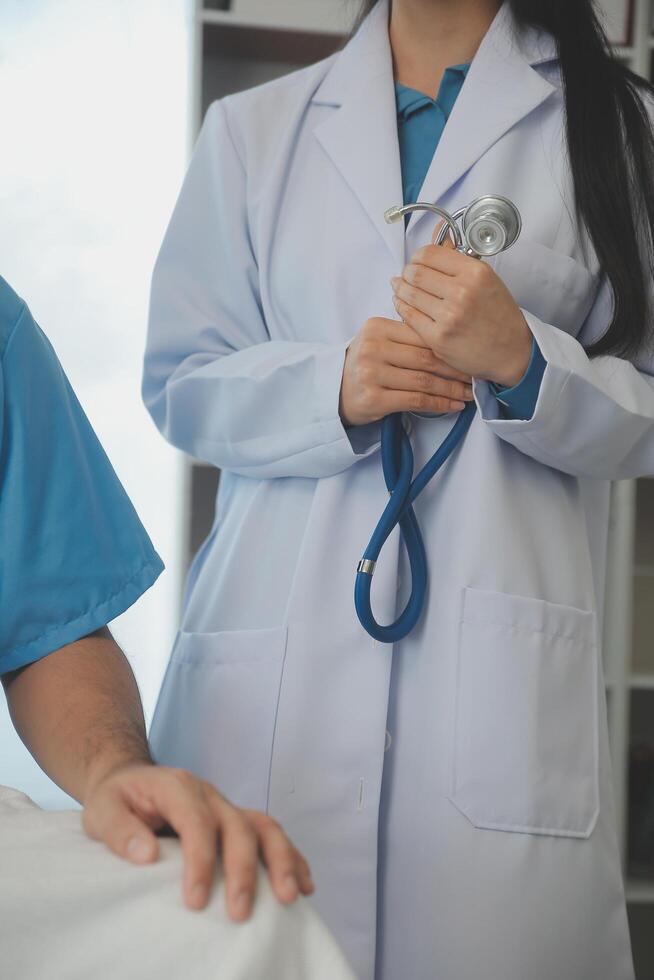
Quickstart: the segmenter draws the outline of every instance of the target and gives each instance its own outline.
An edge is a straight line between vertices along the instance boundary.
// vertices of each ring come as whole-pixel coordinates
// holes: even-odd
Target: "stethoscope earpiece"
[[[439,216],[444,221],[440,233],[442,237],[440,244],[448,234],[452,235],[454,245],[458,249],[462,249],[464,245],[462,234],[457,220],[464,214],[463,210],[455,215],[451,214],[444,209],[436,205],[424,202],[418,202],[408,205],[391,207],[384,212],[385,221],[390,224],[398,222],[406,215],[418,210],[427,210]]]

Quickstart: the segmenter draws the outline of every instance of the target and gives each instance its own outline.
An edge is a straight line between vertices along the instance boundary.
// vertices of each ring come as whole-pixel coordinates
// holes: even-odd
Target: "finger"
[[[419,263],[409,262],[405,266],[401,277],[396,278],[392,283],[394,293],[398,283],[404,282],[421,289],[432,295],[444,300],[458,300],[462,298],[464,291],[461,284],[461,280]]]
[[[298,870],[300,889],[304,895],[311,895],[315,890],[315,885],[309,864],[302,854],[295,848],[296,860],[296,865]]]
[[[400,316],[408,323],[422,336],[423,342],[436,351],[441,351],[445,353],[443,349],[443,332],[439,327],[439,323],[427,315],[411,306],[396,298],[395,304]],[[451,345],[447,344],[448,356]]]
[[[259,840],[259,845],[272,887],[279,900],[285,903],[291,903],[298,897],[300,890],[300,878],[298,862],[298,853],[280,826],[273,820],[262,814],[252,814],[251,819]]]
[[[155,835],[147,824],[132,811],[126,800],[119,796],[109,798],[105,796],[99,803],[84,810],[82,817],[84,829],[91,838],[104,842],[113,853],[136,864],[147,864],[155,861],[159,853],[159,844]]]
[[[397,306],[397,301],[400,300],[434,320],[441,314],[444,298],[436,294],[409,283],[404,278],[400,278],[395,281],[393,301],[396,309],[402,315]]]
[[[185,904],[191,909],[202,909],[207,905],[213,882],[217,857],[218,822],[207,800],[203,784],[187,773],[172,771],[167,779],[159,778],[151,794],[158,811],[178,835],[182,850],[184,866],[183,889]]]
[[[411,263],[422,264],[449,276],[455,277],[464,273],[470,267],[470,263],[478,264],[479,260],[471,256],[465,255],[452,248],[445,248],[433,244],[429,244],[418,249],[410,258]]]
[[[384,323],[383,332],[381,337],[380,356],[383,349],[383,342],[388,340],[410,346],[424,347],[424,343],[419,335],[412,328],[398,320],[387,319]]]
[[[258,842],[254,830],[237,809],[218,797],[219,802],[213,801],[214,812],[219,814],[221,832],[222,860],[225,877],[226,903],[228,913],[233,921],[239,922],[247,920],[251,913],[256,891],[256,882],[258,863]]]
[[[471,376],[452,367],[436,356],[430,348],[422,346],[421,347],[388,341],[383,347],[383,363],[412,370],[427,371],[451,380],[456,380],[468,385],[472,382]],[[413,334],[414,329],[410,328]]]
[[[381,366],[378,375],[378,384],[384,389],[423,392],[435,395],[440,395],[455,401],[468,401],[473,399],[472,387],[463,383],[442,378],[429,372],[408,370],[393,367]]]
[[[437,330],[435,320],[431,317],[402,300],[398,297],[394,297],[394,304],[399,314],[422,338],[424,343],[429,344],[432,349],[437,346]]]
[[[212,889],[217,859],[218,839],[218,829],[208,810],[202,809],[195,813],[188,812],[182,820],[176,821],[177,827],[173,824],[180,838],[184,862],[184,872],[183,889],[185,901],[189,908],[201,909],[207,906]]]
[[[458,412],[465,408],[465,402],[457,400],[452,400],[444,396],[430,394],[422,392],[392,391],[384,388],[380,393],[380,416],[403,412],[434,413]]]

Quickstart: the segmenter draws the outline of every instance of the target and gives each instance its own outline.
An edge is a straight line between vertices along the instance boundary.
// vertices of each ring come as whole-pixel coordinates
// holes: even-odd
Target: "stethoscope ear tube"
[[[417,625],[423,608],[428,582],[427,561],[424,543],[412,505],[413,501],[462,441],[470,426],[476,410],[476,405],[472,401],[460,413],[454,425],[434,454],[413,481],[413,453],[410,441],[402,425],[402,415],[390,415],[382,421],[382,463],[385,481],[390,494],[389,501],[358,566],[354,594],[356,612],[363,627],[376,640],[387,643],[399,642]],[[411,593],[404,610],[394,622],[385,627],[377,622],[372,611],[371,594],[373,572],[383,546],[398,523],[407,551],[411,573]]]

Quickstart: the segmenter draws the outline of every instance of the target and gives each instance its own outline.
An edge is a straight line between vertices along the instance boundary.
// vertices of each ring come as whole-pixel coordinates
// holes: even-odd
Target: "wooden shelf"
[[[650,880],[646,880],[628,879],[625,885],[625,890],[627,902],[631,904],[654,904],[654,879]]]
[[[631,690],[654,690],[654,673],[650,674],[630,674],[628,678],[628,685]]]
[[[223,14],[220,20],[213,19],[207,23],[214,26],[204,31],[203,46],[203,57],[215,57],[232,60],[243,59],[254,61],[307,64],[321,60],[334,52],[342,40],[342,36],[335,32],[300,30],[268,25],[238,23]]]
[[[249,16],[245,15],[235,15],[232,11],[208,10],[200,10],[199,19],[202,24],[209,25],[222,25],[236,28],[274,30],[288,30],[299,31],[303,33],[329,34],[336,37],[343,36],[344,31],[330,25],[322,26],[315,25],[310,22],[305,25],[294,23],[278,16],[269,18],[262,14]]]

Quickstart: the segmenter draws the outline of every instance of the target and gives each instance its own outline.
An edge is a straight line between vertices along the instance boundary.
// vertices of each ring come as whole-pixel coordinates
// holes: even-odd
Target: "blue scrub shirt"
[[[104,626],[134,603],[154,582],[164,568],[70,386],[53,349],[23,302],[0,276],[0,674],[24,666]]]

